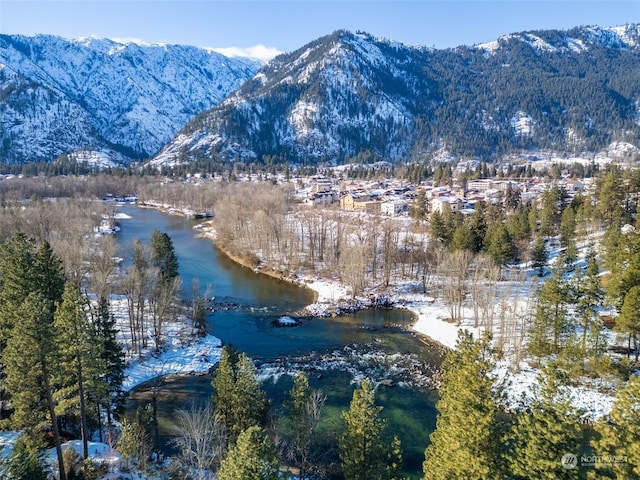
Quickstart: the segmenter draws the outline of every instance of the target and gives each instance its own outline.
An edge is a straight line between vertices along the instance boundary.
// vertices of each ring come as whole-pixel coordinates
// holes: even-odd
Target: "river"
[[[369,377],[375,380],[392,380],[397,387],[378,387],[376,401],[384,407],[383,415],[388,419],[390,434],[398,434],[403,444],[406,474],[418,478],[428,437],[435,425],[435,393],[428,386],[431,370],[442,361],[442,349],[411,332],[412,316],[410,312],[398,309],[370,309],[334,318],[308,318],[296,327],[279,328],[273,325],[273,319],[297,311],[314,300],[312,292],[286,282],[258,274],[232,261],[215,247],[211,240],[197,236],[193,220],[131,205],[125,205],[119,210],[130,218],[121,219],[122,230],[118,235],[118,244],[125,258],[135,238],[147,244],[154,228],[168,234],[173,242],[185,291],[189,291],[192,279],[198,279],[202,289],[208,288],[215,301],[211,304],[215,311],[208,316],[209,332],[258,361],[259,371],[274,408],[279,405],[291,384],[291,377],[285,373],[298,369],[307,370],[313,387],[322,389],[328,396],[322,428],[328,441],[335,441],[335,433],[339,428],[339,412],[347,408],[353,391],[353,378]],[[171,413],[174,408],[185,408],[196,398],[207,399],[211,392],[209,376],[184,376],[171,378],[163,387],[166,401],[161,407],[163,437],[166,441],[171,435]],[[148,400],[143,386],[132,393],[129,409]]]

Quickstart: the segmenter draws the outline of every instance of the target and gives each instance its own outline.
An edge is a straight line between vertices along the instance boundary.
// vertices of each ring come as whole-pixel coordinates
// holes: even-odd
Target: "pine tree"
[[[61,303],[56,310],[54,323],[60,365],[54,374],[58,387],[53,395],[57,402],[56,411],[60,416],[70,414],[79,418],[84,460],[88,457],[88,442],[90,434],[87,422],[87,381],[95,372],[90,372],[91,357],[95,355],[88,320],[88,303],[79,290],[77,286],[68,283],[63,294]]]
[[[448,229],[448,225],[443,214],[437,211],[431,214],[430,219],[430,231],[432,238],[440,240],[444,244],[442,245],[448,246],[451,240],[452,232]]]
[[[596,466],[596,470],[591,478],[610,478],[625,479],[640,478],[640,377],[635,376],[630,378],[626,386],[619,391],[608,419],[602,419],[596,423],[595,428],[601,438],[592,440],[592,445],[595,449],[597,455],[605,456],[608,461]]]
[[[486,215],[486,207],[484,202],[478,202],[475,207],[474,213],[472,214],[469,228],[470,228],[473,238],[474,246],[473,251],[477,253],[481,251],[483,247],[484,239],[486,235],[487,228]]]
[[[126,461],[134,463],[143,470],[147,468],[152,450],[152,442],[149,430],[150,415],[143,408],[139,408],[133,420],[123,419],[121,426],[121,433],[117,445],[118,450]]]
[[[254,364],[246,354],[242,353],[236,359],[234,353],[225,347],[222,352],[215,376],[212,382],[214,389],[213,401],[215,406],[215,412],[224,424],[227,430],[229,444],[235,442],[241,432],[252,426],[260,426],[264,424],[268,408],[268,401],[260,383],[257,379],[257,374]]]
[[[531,254],[532,266],[534,269],[538,269],[538,276],[542,277],[544,274],[544,268],[547,262],[547,252],[544,237],[540,235],[536,239],[532,247]]]
[[[2,356],[2,362],[5,366],[5,384],[11,395],[13,409],[12,422],[15,428],[22,428],[41,433],[50,428],[53,434],[58,461],[60,479],[65,480],[65,476],[58,422],[53,398],[52,373],[59,365],[56,357],[55,338],[55,331],[53,327],[51,302],[38,292],[32,292],[25,298],[23,303],[16,311],[21,320],[15,324]]]
[[[487,332],[477,342],[468,331],[460,331],[456,347],[448,353],[442,366],[443,372],[440,398],[436,405],[438,412],[435,431],[430,436],[431,442],[425,451],[425,458],[423,469],[425,480],[447,480],[455,478],[484,479],[504,479],[501,460],[501,448],[502,430],[498,415],[499,408],[497,402],[500,393],[489,374],[493,368],[497,353],[491,346],[491,337]]]
[[[153,333],[155,340],[155,350],[159,353],[163,340],[162,327],[167,317],[175,317],[175,305],[177,301],[177,296],[181,286],[178,271],[178,260],[174,250],[172,241],[168,235],[157,230],[153,230],[150,240],[150,260],[153,270],[149,287],[148,297],[153,327]]]
[[[346,480],[386,480],[395,478],[400,470],[402,459],[397,436],[390,444],[386,443],[383,435],[386,427],[386,421],[380,415],[383,407],[375,405],[375,392],[371,384],[367,381],[363,381],[359,389],[354,390],[352,400],[348,411],[341,413],[346,425],[346,431],[341,435],[339,443],[339,450],[343,473]]]
[[[42,441],[39,436],[33,436],[32,433],[26,432],[19,436],[7,462],[8,480],[46,480],[50,477],[45,469],[45,453],[46,446]]]
[[[41,292],[48,301],[55,304],[61,300],[65,285],[64,268],[61,260],[53,251],[49,243],[44,242],[37,251],[34,261],[35,265],[35,279],[37,287],[36,291]]]
[[[604,326],[598,311],[604,300],[604,290],[601,284],[595,250],[591,247],[587,253],[585,269],[578,272],[574,279],[576,300],[575,305],[576,314],[582,330],[581,347],[583,357],[590,356],[599,357],[606,348],[606,339],[603,338],[602,333]]]
[[[310,387],[307,375],[302,372],[298,372],[294,380],[293,386],[289,393],[289,398],[285,405],[286,415],[283,420],[286,426],[284,435],[287,441],[287,457],[298,469],[300,478],[306,478],[310,472],[312,466],[310,457],[315,435],[320,419],[321,411],[327,397],[323,393]]]
[[[566,198],[566,192],[563,187],[555,185],[545,191],[541,197],[540,222],[540,233],[547,236],[555,233],[559,227],[561,216]]]
[[[159,231],[154,229],[150,238],[150,257],[152,265],[158,269],[160,273],[161,283],[165,285],[168,284],[178,276],[178,270],[179,264],[172,241],[168,234]]]
[[[640,346],[640,286],[634,286],[625,295],[623,304],[619,315],[616,319],[614,330],[617,332],[628,334],[628,357],[630,354],[632,345],[635,352],[635,361],[638,361]]]
[[[109,301],[105,298],[100,298],[97,305],[91,311],[91,326],[93,330],[90,334],[94,354],[91,358],[91,368],[95,373],[89,380],[91,395],[95,396],[96,402],[106,409],[108,426],[111,426],[113,412],[120,413],[124,408],[126,394],[123,389],[124,373],[126,365],[122,346],[117,340],[116,320],[110,310]]]
[[[238,437],[237,442],[229,451],[228,456],[223,460],[218,473],[218,480],[276,480],[280,479],[279,468],[279,462],[276,447],[259,426],[252,426],[242,432]]]
[[[572,206],[567,206],[562,213],[560,225],[560,241],[562,246],[567,247],[572,243],[575,244],[576,219],[576,215],[574,210]]]
[[[241,432],[252,426],[260,426],[264,425],[269,405],[264,391],[260,382],[257,377],[257,372],[254,363],[246,354],[241,353],[237,364],[235,385],[236,397],[236,405],[238,406],[232,428],[235,438]]]
[[[0,292],[0,352],[11,332],[14,324],[21,319],[16,314],[17,309],[31,292],[40,292],[42,298],[49,303],[48,310],[52,319],[55,303],[61,300],[64,284],[64,273],[60,259],[54,255],[49,244],[42,244],[38,250],[34,241],[21,234],[16,234],[9,243],[4,246],[3,253],[1,257],[0,272],[2,280],[2,288]]]
[[[212,381],[212,385],[214,390],[212,399],[215,409],[215,413],[221,420],[228,432],[229,432],[234,421],[234,414],[236,398],[235,387],[235,366],[237,359],[228,345],[222,349],[216,369],[215,377]],[[229,437],[230,433],[228,435],[228,443],[233,443]]]
[[[620,188],[623,184],[623,173],[620,168],[613,166],[606,173],[600,176],[597,183],[596,196],[596,211],[602,221],[608,226],[622,224],[623,204],[625,193],[624,188]]]
[[[453,234],[450,246],[451,251],[462,250],[475,251],[475,243],[473,234],[469,227],[465,224],[460,224],[462,225],[457,226]]]
[[[485,238],[485,248],[487,253],[494,261],[498,265],[502,265],[514,259],[514,248],[512,240],[506,227],[502,222],[496,222],[489,227]]]
[[[553,268],[551,277],[543,283],[538,296],[538,300],[530,336],[529,351],[533,356],[541,357],[553,353],[559,353],[566,343],[570,333],[570,325],[568,317],[567,292],[568,288],[564,279],[564,268]]]
[[[555,365],[544,366],[538,378],[540,387],[533,392],[534,398],[530,405],[531,413],[521,412],[510,436],[511,442],[508,459],[510,472],[514,475],[514,479],[526,479],[533,478],[546,480],[578,478],[578,469],[564,469],[561,459],[564,454],[570,453],[577,454],[581,436],[576,413],[571,406],[570,398],[566,390],[568,380],[566,374]]]

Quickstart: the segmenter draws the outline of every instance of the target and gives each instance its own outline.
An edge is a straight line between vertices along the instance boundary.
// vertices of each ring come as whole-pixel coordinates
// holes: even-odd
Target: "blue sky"
[[[282,1],[260,0],[183,0],[70,0],[0,0],[0,32],[11,34],[47,33],[65,37],[92,36],[114,38],[135,38],[150,42],[163,42],[215,48],[229,47],[246,48],[260,44],[281,51],[292,51],[315,39],[338,29],[359,30],[405,43],[445,48],[487,42],[509,33],[538,29],[566,29],[581,25],[613,26],[628,23],[640,23],[640,1],[557,0],[553,1],[501,0],[495,1],[473,0],[412,0],[406,1],[372,0],[288,0]]]

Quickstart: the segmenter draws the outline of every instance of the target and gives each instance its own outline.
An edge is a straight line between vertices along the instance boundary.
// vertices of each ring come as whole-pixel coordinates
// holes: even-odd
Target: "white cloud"
[[[262,45],[258,45],[244,48],[238,47],[213,48],[212,50],[228,57],[248,57],[258,59],[266,62],[283,52],[274,47],[269,47]]]

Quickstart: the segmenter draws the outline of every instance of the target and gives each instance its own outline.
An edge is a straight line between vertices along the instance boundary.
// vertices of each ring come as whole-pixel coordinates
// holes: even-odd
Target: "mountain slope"
[[[258,61],[228,58],[212,51],[189,46],[124,44],[104,39],[85,38],[68,40],[53,36],[39,35],[33,37],[0,35],[0,160],[8,163],[37,160],[49,160],[63,153],[85,148],[106,149],[119,152],[123,158],[143,158],[154,154],[189,120],[202,111],[215,105],[254,74],[261,65]]]
[[[584,27],[566,31],[538,31],[507,35],[489,44],[443,50],[407,46],[361,34],[340,31],[312,42],[295,52],[277,57],[217,107],[196,117],[151,161],[156,166],[206,159],[260,161],[284,160],[302,163],[343,162],[352,158],[402,160],[432,157],[439,151],[490,159],[514,152],[547,149],[567,152],[596,151],[617,140],[639,144],[640,66],[640,29],[638,24],[612,28]]]

